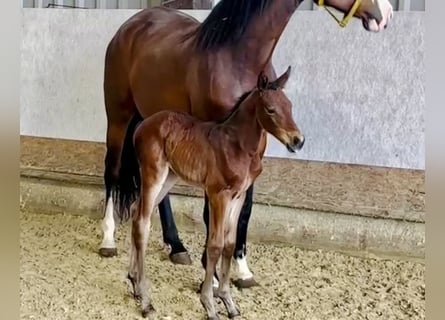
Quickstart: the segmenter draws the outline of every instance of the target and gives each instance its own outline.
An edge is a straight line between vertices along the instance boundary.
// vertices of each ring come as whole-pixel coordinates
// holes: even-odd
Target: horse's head
[[[257,88],[254,92],[258,100],[255,102],[256,106],[256,114],[258,121],[265,131],[271,134],[287,147],[290,152],[302,149],[305,139],[297,125],[293,119],[292,114],[292,103],[285,94],[283,89],[290,75],[291,67],[289,66],[285,73],[271,83],[262,71],[258,78]]]
[[[340,25],[344,27],[348,22],[350,18],[355,17],[361,19],[364,27],[367,31],[378,32],[386,28],[393,16],[393,8],[389,0],[314,0],[315,3],[320,6],[335,8],[345,14],[343,21],[338,21]]]

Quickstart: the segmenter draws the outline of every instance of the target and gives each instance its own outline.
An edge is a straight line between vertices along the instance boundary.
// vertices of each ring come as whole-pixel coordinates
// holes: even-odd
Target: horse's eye
[[[270,106],[266,106],[265,109],[266,113],[270,115],[275,114],[276,112],[274,108]]]

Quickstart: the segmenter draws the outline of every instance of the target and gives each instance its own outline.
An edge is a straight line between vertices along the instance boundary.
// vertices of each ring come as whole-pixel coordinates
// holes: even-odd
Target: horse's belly
[[[169,110],[190,113],[190,94],[187,87],[187,75],[191,52],[191,39],[183,41],[186,34],[191,32],[197,27],[198,23],[173,11],[160,9],[147,11],[145,19],[151,22],[136,40],[132,50],[132,58],[129,77],[130,90],[134,103],[142,116],[147,117],[161,110]]]

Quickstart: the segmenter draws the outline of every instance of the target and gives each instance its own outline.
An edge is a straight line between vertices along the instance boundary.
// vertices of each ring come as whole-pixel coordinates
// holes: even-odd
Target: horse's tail
[[[119,176],[116,182],[113,198],[117,214],[122,222],[127,221],[130,217],[131,213],[130,208],[131,204],[136,200],[139,195],[141,182],[138,159],[137,160],[133,142],[133,137],[136,129],[143,119],[139,113],[136,113],[129,124],[125,138],[121,158],[121,163],[119,171]]]

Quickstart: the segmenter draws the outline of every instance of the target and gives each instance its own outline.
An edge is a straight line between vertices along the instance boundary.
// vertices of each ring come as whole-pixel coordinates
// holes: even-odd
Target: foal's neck
[[[256,153],[258,149],[263,130],[256,116],[256,106],[255,102],[248,98],[239,105],[239,106],[227,120],[220,125],[232,136],[232,141],[237,141],[237,145],[245,152],[250,153]]]
[[[272,1],[267,9],[253,18],[246,30],[239,44],[233,47],[232,51],[237,60],[242,62],[243,68],[251,71],[257,74],[270,62],[275,47],[291,17],[299,5],[303,1],[297,0],[280,0],[278,1]]]

